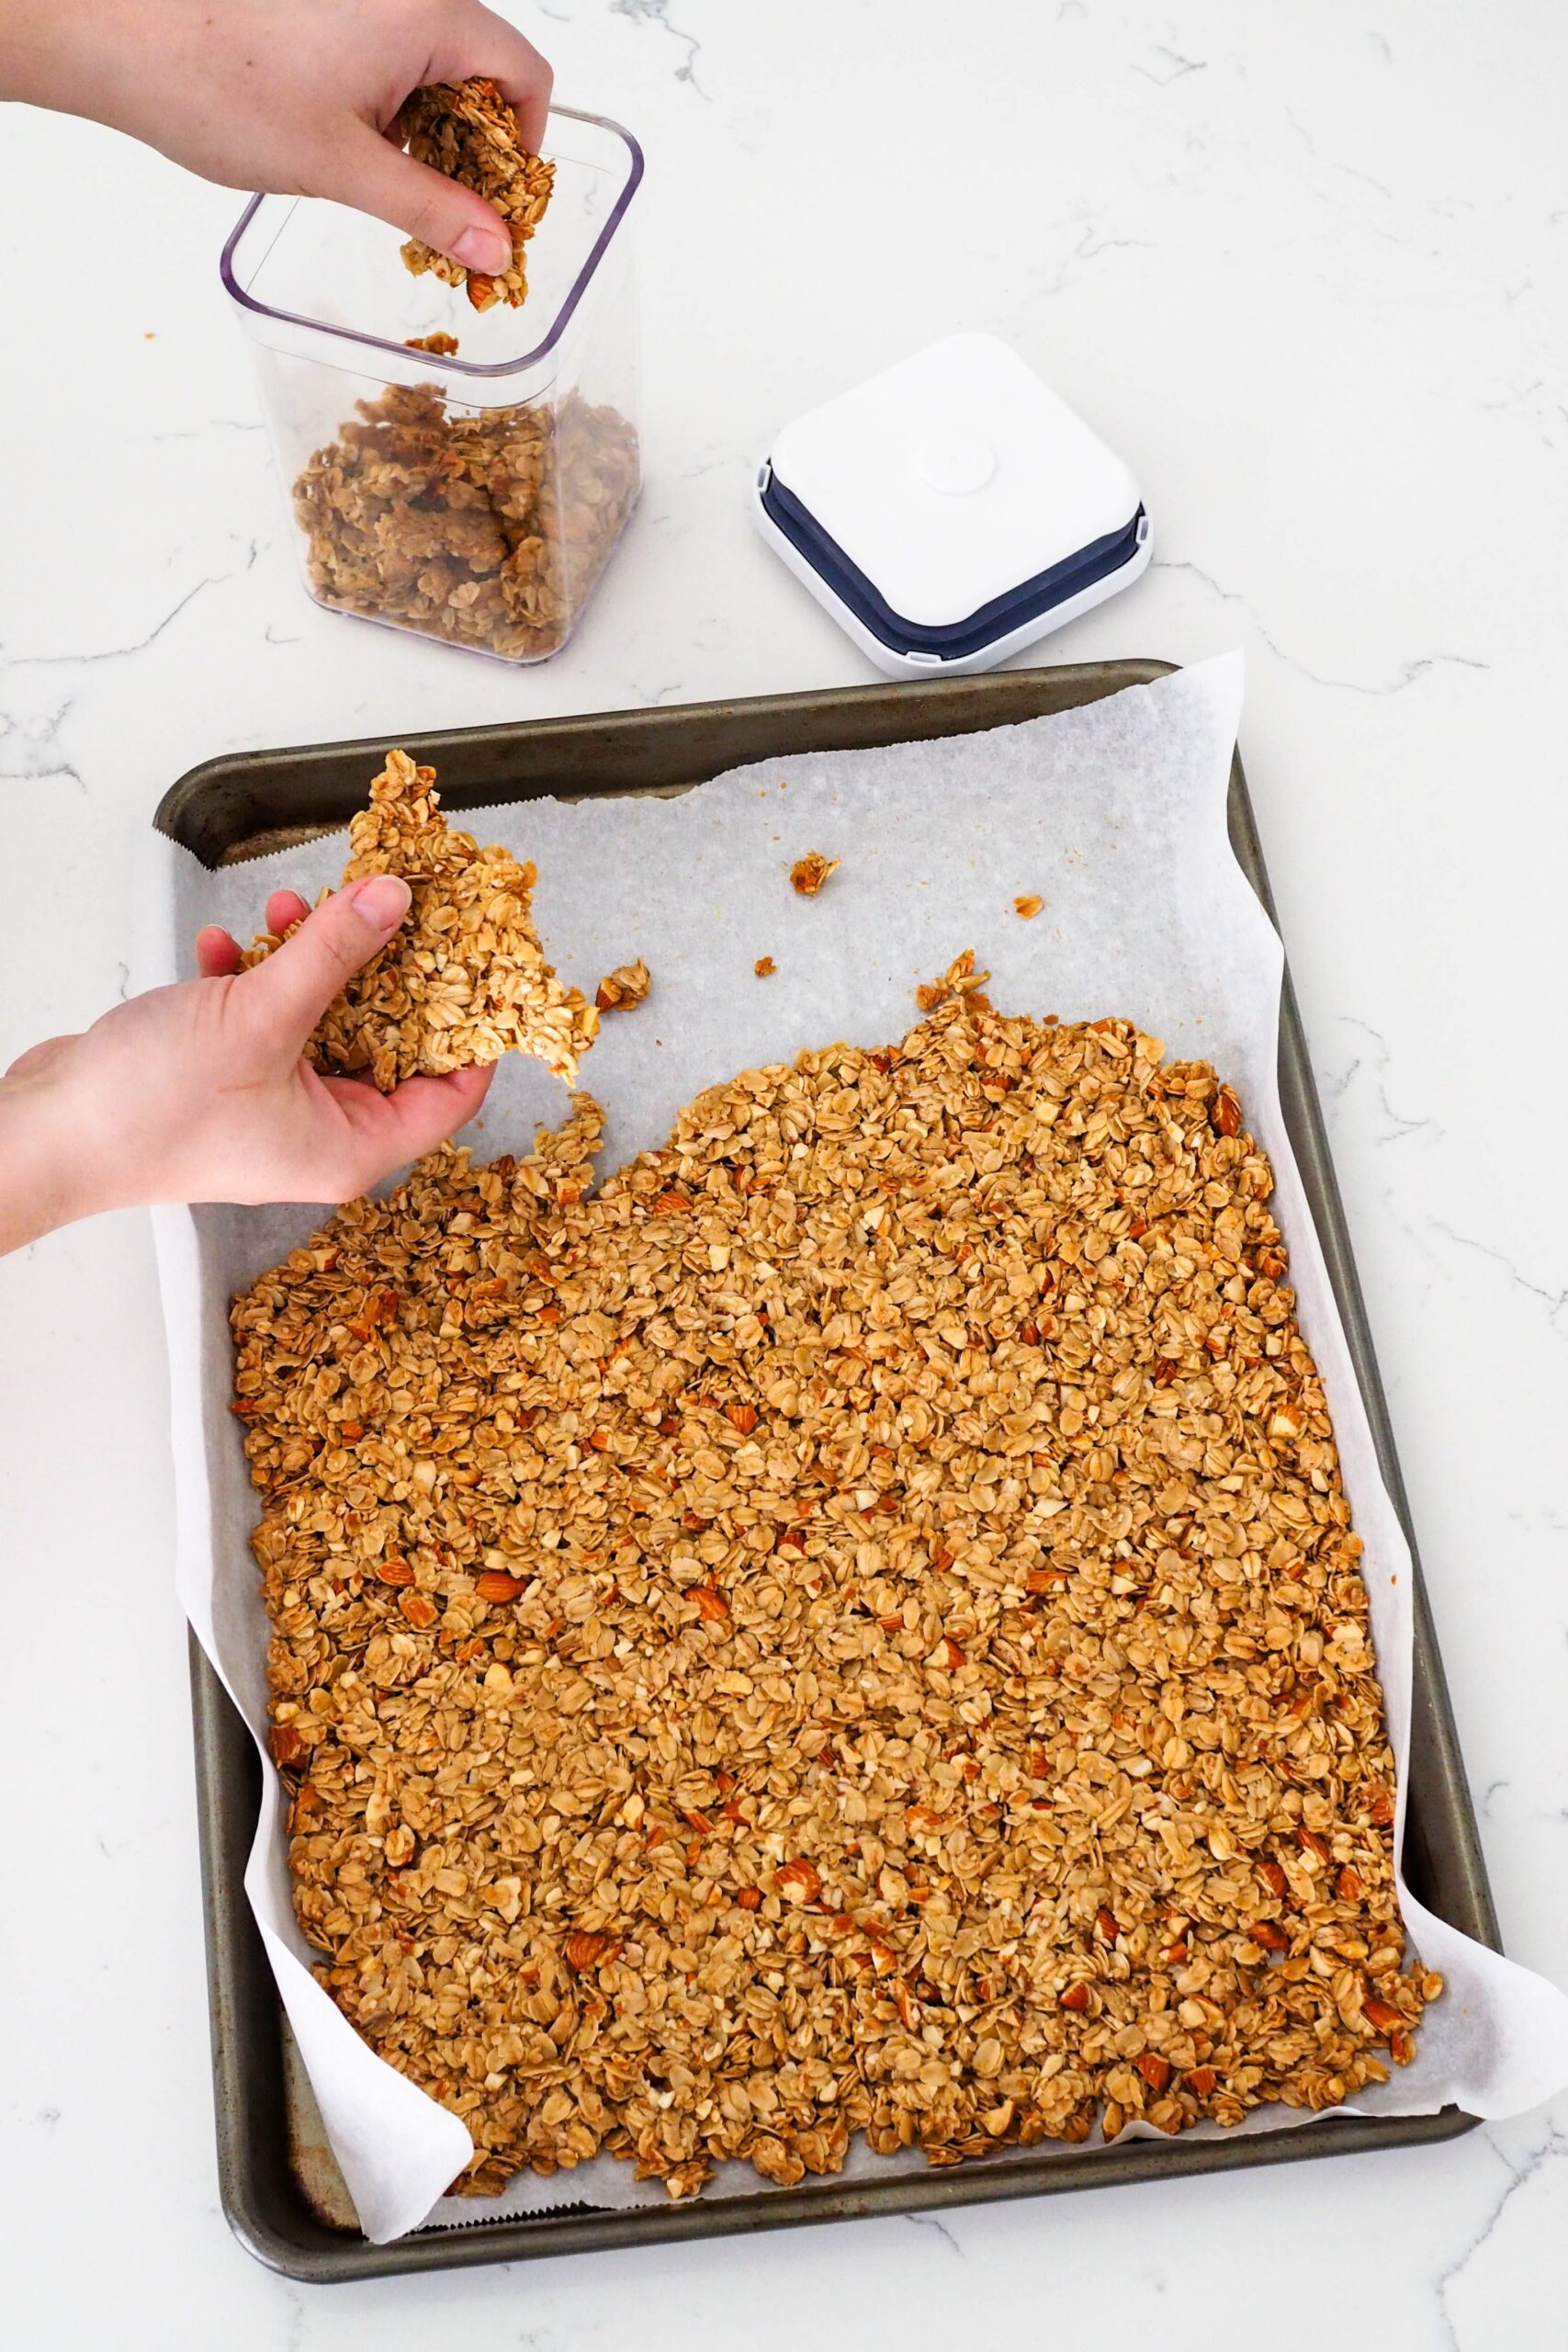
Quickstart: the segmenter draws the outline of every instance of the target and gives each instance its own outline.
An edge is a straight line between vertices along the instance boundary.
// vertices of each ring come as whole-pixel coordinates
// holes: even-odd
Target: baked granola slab
[[[1267,1163],[1230,1089],[1120,1019],[1071,1025],[1000,1016],[975,998],[970,958],[949,998],[895,1047],[824,1049],[716,1087],[683,1112],[670,1140],[593,1188],[600,1115],[589,1099],[523,1163],[437,1154],[387,1202],[355,1202],[235,1303],[236,1406],[264,1514],[254,1540],[272,1629],[273,1748],[287,1784],[297,1908],[325,1987],[377,2052],[464,2119],[477,2146],[466,2189],[614,2153],[683,2196],[736,2156],[778,2183],[841,2166],[853,2134],[946,2165],[1015,2143],[1237,2120],[1262,2102],[1329,2109],[1409,2058],[1423,2004],[1442,1989],[1406,1952],[1393,1870],[1393,1779],[1359,1557],[1321,1383],[1297,1324]]]
[[[449,286],[466,286],[470,305],[481,312],[500,301],[517,307],[526,299],[525,249],[546,211],[553,187],[555,166],[522,147],[513,110],[492,81],[478,77],[456,85],[432,85],[412,92],[400,110],[393,130],[413,158],[475,190],[500,214],[512,240],[512,263],[498,277],[472,273],[420,240],[409,240],[400,249],[404,265],[412,274],[433,273]]]
[[[344,884],[373,874],[399,874],[410,883],[413,901],[404,925],[330,1006],[306,1048],[313,1066],[328,1072],[366,1073],[383,1092],[417,1072],[439,1073],[495,1061],[509,1048],[532,1054],[570,1084],[576,1083],[579,1060],[597,1034],[598,1015],[576,989],[561,985],[541,949],[530,911],[536,870],[496,845],[481,850],[472,835],[447,828],[434,785],[436,772],[394,749],[370,787],[369,806],[351,820]],[[265,933],[243,959],[248,967],[274,952],[281,941]]]

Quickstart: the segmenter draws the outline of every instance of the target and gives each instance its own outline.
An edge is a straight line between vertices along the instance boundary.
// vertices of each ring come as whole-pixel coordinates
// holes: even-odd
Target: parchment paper
[[[507,806],[456,820],[537,863],[536,918],[557,967],[590,995],[605,970],[640,954],[654,975],[645,1007],[606,1019],[584,1078],[609,1113],[601,1172],[663,1139],[679,1107],[707,1084],[838,1038],[870,1046],[897,1039],[917,1018],[913,989],[972,946],[1000,1009],[1072,1019],[1127,1015],[1177,1055],[1206,1057],[1239,1091],[1248,1125],[1270,1153],[1303,1328],[1325,1383],[1358,1531],[1399,1781],[1396,1840],[1404,1834],[1412,1677],[1412,1577],[1279,1108],[1276,1076],[1282,949],[1227,846],[1224,803],[1243,677],[1235,654],[1076,711],[954,740],[762,762],[677,797]],[[525,2175],[496,2199],[442,2197],[471,2150],[463,2126],[371,2052],[313,1981],[290,1903],[276,1778],[265,1749],[266,1626],[247,1540],[258,1515],[230,1400],[229,1298],[321,1223],[322,1209],[157,1211],[160,1270],[172,1367],[180,1594],[200,1639],[263,1747],[265,1794],[246,1883],[329,2136],[367,2236],[384,2243],[425,2221],[458,2222],[582,2201],[607,2207],[664,2199],[610,2156],[544,2182]],[[1449,1984],[1418,2033],[1416,2063],[1359,2102],[1368,2111],[1426,2113],[1450,2102],[1487,2117],[1525,2110],[1568,2081],[1568,1996],[1428,1915],[1401,1885],[1414,1943]],[[251,937],[268,890],[286,881],[308,897],[339,876],[346,851],[342,835],[213,874],[159,835],[150,844],[141,986],[190,975],[193,933],[208,921]],[[530,1148],[536,1128],[565,1115],[567,1093],[537,1066],[508,1055],[471,1142],[481,1158]],[[809,849],[844,861],[816,900],[796,898],[786,868]],[[857,2143],[850,2176],[924,2167],[922,2158],[874,2158]],[[747,2165],[728,2165],[711,2194],[770,2193]],[[1243,2128],[1277,2129],[1307,2118],[1271,2107]],[[1032,922],[1015,915],[1013,898],[1034,891],[1046,904]],[[761,955],[775,957],[775,978],[753,977]]]

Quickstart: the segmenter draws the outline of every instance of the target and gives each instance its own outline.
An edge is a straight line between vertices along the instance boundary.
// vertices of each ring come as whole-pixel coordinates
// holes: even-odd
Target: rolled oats
[[[755,976],[759,978],[772,977],[777,971],[774,960],[771,956],[765,955],[756,960],[753,967]]]
[[[328,1009],[306,1049],[312,1065],[323,1070],[367,1074],[383,1092],[417,1072],[439,1073],[495,1061],[510,1047],[533,1054],[570,1084],[576,1083],[579,1057],[593,1041],[599,1017],[575,989],[563,987],[543,955],[530,913],[536,870],[496,845],[481,851],[471,834],[449,830],[439,810],[434,771],[394,749],[370,787],[369,807],[351,820],[344,884],[372,874],[400,874],[412,887],[411,910],[398,933],[350,982]],[[250,967],[276,951],[281,941],[265,933],[242,960]]]
[[[468,301],[480,312],[501,300],[516,307],[527,297],[525,251],[547,209],[553,187],[555,166],[522,148],[513,110],[492,81],[477,77],[456,85],[432,85],[414,91],[403,104],[393,130],[413,158],[475,190],[500,214],[512,240],[512,264],[497,277],[472,273],[420,240],[409,240],[400,249],[405,266],[414,275],[430,271],[449,286],[467,286]]]
[[[640,477],[637,434],[619,413],[570,394],[565,399],[464,413],[451,412],[439,386],[390,387],[375,400],[362,401],[335,441],[315,452],[293,486],[294,511],[307,543],[307,570],[313,594],[332,606],[514,659],[542,658],[563,643],[606,561],[636,498]]]
[[[841,2166],[852,2135],[944,2165],[1007,2144],[1238,2120],[1260,2102],[1331,2109],[1408,2058],[1423,2005],[1442,1988],[1406,1956],[1393,1871],[1393,1778],[1359,1559],[1321,1382],[1297,1325],[1267,1162],[1206,1064],[1173,1061],[1125,1020],[1065,1025],[977,1012],[963,985],[897,1047],[831,1046],[712,1089],[682,1113],[669,1141],[593,1187],[601,1114],[588,1099],[522,1163],[438,1153],[386,1202],[356,1201],[235,1303],[237,1411],[265,1512],[254,1540],[271,1623],[272,1742],[287,1784],[297,1908],[324,1986],[377,2052],[463,2119],[477,2146],[466,2189],[614,2153],[684,2196],[730,2156],[780,2183]]]

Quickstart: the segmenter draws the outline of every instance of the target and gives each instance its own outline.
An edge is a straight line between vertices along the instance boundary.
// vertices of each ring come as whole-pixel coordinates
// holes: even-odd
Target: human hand
[[[6,0],[0,10],[0,95],[88,117],[140,138],[186,167],[223,186],[331,198],[377,216],[478,273],[499,274],[511,264],[512,239],[494,210],[476,193],[410,158],[383,135],[413,88],[482,75],[493,80],[514,108],[524,146],[536,153],[542,143],[553,78],[549,64],[512,25],[476,0]]]
[[[113,1207],[165,1202],[344,1202],[434,1146],[476,1114],[494,1074],[491,1067],[410,1079],[385,1096],[362,1079],[322,1077],[302,1057],[305,1044],[331,1000],[396,932],[411,903],[407,883],[385,875],[354,882],[311,912],[294,892],[275,893],[266,903],[267,928],[277,935],[300,925],[276,953],[247,972],[239,970],[241,949],[227,933],[210,926],[196,941],[199,978],[152,990],[113,1009],[80,1035],[53,1039],[25,1053],[0,1082],[0,1252],[73,1218]]]

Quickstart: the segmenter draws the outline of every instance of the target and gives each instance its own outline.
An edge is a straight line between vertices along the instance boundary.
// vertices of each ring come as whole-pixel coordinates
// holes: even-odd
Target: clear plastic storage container
[[[626,522],[640,486],[635,282],[627,212],[644,169],[637,142],[613,122],[558,107],[550,115],[545,153],[557,164],[552,200],[527,249],[528,297],[521,307],[474,311],[464,289],[405,270],[395,229],[322,200],[261,196],[249,203],[222,254],[222,280],[252,345],[272,443],[299,531],[308,587],[319,604],[522,662],[545,659],[566,642]]]

